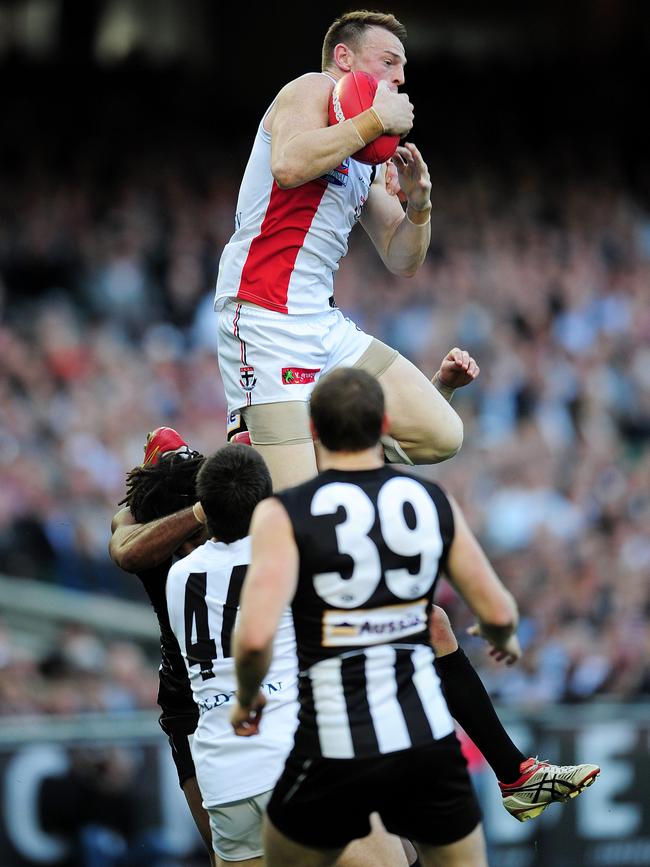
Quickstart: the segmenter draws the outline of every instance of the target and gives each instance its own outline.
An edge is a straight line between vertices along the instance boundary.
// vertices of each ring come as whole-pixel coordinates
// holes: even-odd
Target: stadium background
[[[111,566],[106,550],[111,515],[123,493],[124,472],[140,461],[145,432],[165,422],[179,428],[193,446],[208,454],[224,441],[224,402],[216,364],[211,299],[220,251],[231,233],[237,186],[260,115],[284,81],[318,65],[322,35],[333,17],[351,6],[267,2],[253,13],[207,0],[19,0],[0,4],[0,70],[3,82],[0,198],[0,865],[203,864],[155,719],[156,633],[137,581]],[[466,424],[463,451],[449,464],[425,470],[456,494],[497,567],[520,601],[525,658],[514,671],[491,666],[480,643],[464,642],[522,748],[559,761],[599,761],[604,774],[586,796],[521,827],[502,811],[492,773],[473,756],[495,866],[650,864],[650,522],[648,433],[650,428],[650,218],[647,109],[648,6],[631,1],[458,2],[416,3],[373,4],[396,13],[409,27],[407,89],[417,110],[413,134],[432,171],[434,211],[431,249],[425,267],[410,281],[391,278],[359,231],[336,281],[338,306],[431,374],[452,344],[468,348],[482,365],[479,381],[453,399]],[[459,632],[471,621],[447,589],[440,594]]]

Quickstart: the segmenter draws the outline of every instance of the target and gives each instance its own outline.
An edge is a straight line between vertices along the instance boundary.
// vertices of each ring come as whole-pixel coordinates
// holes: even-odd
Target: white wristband
[[[192,511],[195,518],[200,525],[205,525],[205,514],[200,502],[195,502],[192,507]],[[197,507],[201,511],[197,515]]]

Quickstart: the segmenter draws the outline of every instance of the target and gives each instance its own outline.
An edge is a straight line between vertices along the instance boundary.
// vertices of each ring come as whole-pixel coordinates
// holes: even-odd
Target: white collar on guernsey
[[[327,77],[332,81],[335,86],[337,82],[337,79],[333,76],[327,72],[320,73]]]

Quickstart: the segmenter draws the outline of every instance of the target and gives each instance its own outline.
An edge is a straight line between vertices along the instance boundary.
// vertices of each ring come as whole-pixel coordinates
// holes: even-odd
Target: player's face
[[[406,59],[403,44],[395,35],[381,27],[370,27],[365,33],[358,49],[354,54],[354,60],[352,66],[353,71],[362,71],[372,75],[379,81],[386,81],[391,89],[397,91],[398,87],[404,83]]]

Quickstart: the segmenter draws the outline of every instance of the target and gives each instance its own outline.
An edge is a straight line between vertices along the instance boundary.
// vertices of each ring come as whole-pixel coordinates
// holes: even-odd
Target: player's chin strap
[[[380,440],[384,450],[385,462],[393,464],[402,464],[414,466],[414,462],[411,460],[397,440],[388,434],[384,434]]]

